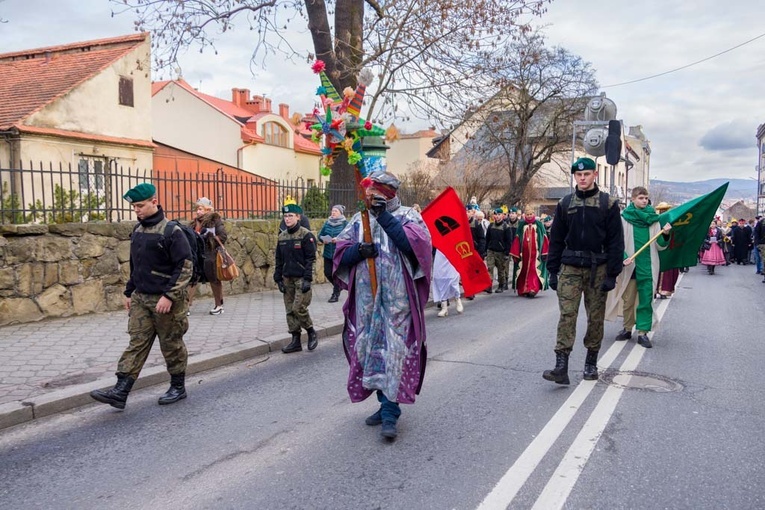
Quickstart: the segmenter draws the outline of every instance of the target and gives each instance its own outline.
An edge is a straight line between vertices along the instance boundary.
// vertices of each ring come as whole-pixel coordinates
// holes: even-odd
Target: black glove
[[[550,273],[548,277],[548,285],[552,290],[557,291],[558,281],[558,275],[555,273]]]
[[[306,293],[310,291],[311,289],[311,281],[303,279],[301,286],[301,291],[302,293]]]
[[[606,292],[608,292],[614,289],[616,284],[616,277],[608,276],[607,276],[604,280],[600,287],[601,291]]]
[[[358,249],[360,254],[362,258],[372,258],[377,257],[379,253],[375,244],[373,243],[359,243],[359,247]]]
[[[370,200],[370,204],[369,209],[370,213],[374,215],[374,216],[378,216],[387,209],[387,201],[384,196],[377,195],[373,195]]]
[[[279,291],[284,294],[286,291],[285,285],[284,285],[283,281],[278,281],[277,284]]]

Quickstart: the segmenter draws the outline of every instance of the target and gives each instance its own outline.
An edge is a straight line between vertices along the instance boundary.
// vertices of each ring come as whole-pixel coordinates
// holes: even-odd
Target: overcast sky
[[[761,0],[640,0],[554,0],[539,23],[544,24],[549,43],[562,46],[592,63],[604,92],[617,103],[618,115],[628,126],[641,124],[652,145],[651,177],[664,180],[689,181],[728,177],[755,179],[757,159],[755,135],[757,126],[765,121],[765,37],[707,61],[670,74],[622,86],[609,86],[666,72],[715,55],[765,33],[765,6]],[[230,99],[230,88],[241,87],[272,98],[274,104],[289,103],[293,111],[311,111],[317,81],[305,61],[287,62],[280,58],[267,62],[267,68],[250,67],[251,35],[247,29],[232,32],[218,43],[218,55],[191,53],[180,61],[184,78],[203,92]],[[114,5],[106,0],[0,0],[0,36],[0,52],[4,52],[133,33],[134,19],[130,13],[110,16]],[[310,38],[305,32],[296,34],[290,39],[296,49],[311,50]],[[428,125],[427,120],[418,125],[404,126],[408,132]]]

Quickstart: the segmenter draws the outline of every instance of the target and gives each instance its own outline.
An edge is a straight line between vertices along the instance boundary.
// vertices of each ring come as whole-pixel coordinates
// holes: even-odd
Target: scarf
[[[347,222],[346,218],[343,216],[338,217],[340,218],[335,218],[329,217],[327,221],[327,223],[331,226],[337,226]]]
[[[628,222],[634,226],[639,227],[648,227],[659,220],[659,216],[650,204],[643,209],[635,207],[634,203],[630,203],[622,213],[622,217]]]

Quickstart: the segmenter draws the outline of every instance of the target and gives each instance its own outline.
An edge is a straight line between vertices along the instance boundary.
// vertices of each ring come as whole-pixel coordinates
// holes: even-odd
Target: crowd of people
[[[402,404],[413,404],[423,384],[427,357],[425,307],[430,295],[440,307],[437,317],[446,317],[452,300],[459,314],[464,311],[460,288],[460,274],[441,252],[435,249],[418,207],[403,206],[398,196],[400,181],[388,171],[377,171],[362,180],[365,208],[348,220],[343,205],[334,205],[317,238],[298,203],[285,203],[275,252],[274,283],[284,297],[286,324],[292,340],[281,349],[285,354],[302,351],[301,332],[306,331],[309,352],[319,345],[309,312],[318,245],[322,244],[323,273],[334,287],[329,302],[338,302],[342,291],[348,291],[343,307],[343,346],[349,366],[347,390],[352,402],[360,402],[375,394],[380,408],[364,420],[368,426],[381,426],[381,436],[391,441],[397,437]],[[665,203],[652,207],[647,188],[634,187],[629,205],[622,211],[618,200],[597,187],[598,170],[592,158],[579,158],[570,169],[577,187],[557,203],[554,216],[537,217],[533,208],[494,208],[489,222],[474,200],[466,206],[473,243],[493,279],[485,293],[513,291],[530,299],[549,288],[557,294],[559,317],[554,347],[555,367],[542,373],[543,379],[562,385],[570,384],[568,361],[575,344],[580,303],[583,297],[588,322],[582,341],[587,350],[582,379],[598,380],[597,364],[606,318],[617,321],[621,309],[623,327],[614,340],[627,341],[636,333],[638,346],[653,348],[650,337],[656,323],[655,298],[671,297],[681,268],[660,272],[659,253],[669,245],[671,225],[660,221],[660,214],[671,207]],[[223,314],[222,284],[215,271],[215,253],[223,247],[227,237],[224,224],[208,198],[199,198],[191,227],[203,241],[206,260],[201,276],[196,280],[192,249],[181,225],[167,220],[151,183],[141,183],[124,194],[139,219],[130,242],[130,275],[125,292],[130,342],[117,364],[117,382],[113,388],[90,392],[95,400],[122,409],[157,337],[171,377],[170,387],[158,400],[162,406],[186,398],[185,373],[188,356],[183,337],[188,328],[188,312],[196,284],[210,283],[214,301],[210,315]],[[765,256],[765,220],[759,216],[751,221],[738,220],[726,226],[716,217],[699,251],[699,260],[713,276],[718,265],[756,264],[756,273],[762,275]]]

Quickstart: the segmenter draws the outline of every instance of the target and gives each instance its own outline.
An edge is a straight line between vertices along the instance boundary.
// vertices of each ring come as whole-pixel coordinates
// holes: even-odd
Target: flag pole
[[[630,260],[631,262],[642,252],[658,239],[661,235],[665,233],[663,229],[662,229],[655,235],[639,249],[632,255],[624,260]]]

